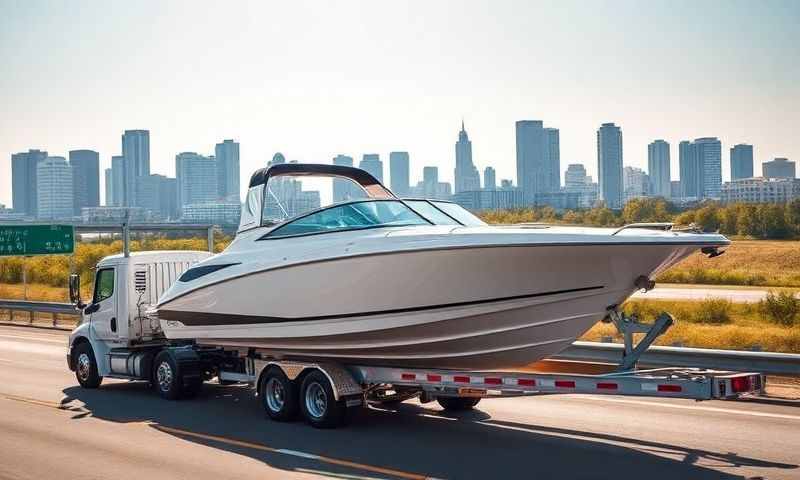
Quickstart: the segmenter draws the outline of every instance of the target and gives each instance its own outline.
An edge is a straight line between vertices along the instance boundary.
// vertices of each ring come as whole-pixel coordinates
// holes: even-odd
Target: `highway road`
[[[789,401],[766,400],[694,402],[688,400],[556,395],[531,398],[485,400],[472,412],[456,415],[444,414],[437,404],[407,403],[394,410],[371,409],[361,412],[345,430],[317,431],[300,422],[284,424],[268,421],[248,387],[207,385],[198,399],[173,403],[160,399],[143,384],[107,380],[98,390],[81,390],[65,364],[66,333],[34,328],[0,326],[0,455],[0,478],[26,479],[63,478],[167,479],[274,478],[564,478],[667,479],[800,478],[800,404]]]
[[[768,292],[767,290],[753,289],[745,289],[704,287],[700,288],[671,287],[657,287],[647,292],[638,292],[634,294],[632,298],[639,299],[668,300],[702,300],[708,298],[719,298],[728,300],[732,302],[748,302],[752,303],[757,302],[765,298]]]

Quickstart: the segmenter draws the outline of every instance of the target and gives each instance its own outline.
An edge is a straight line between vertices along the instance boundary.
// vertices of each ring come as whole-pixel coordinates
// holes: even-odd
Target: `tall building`
[[[104,171],[105,202],[105,206],[114,206],[114,194],[113,190],[114,186],[113,177],[113,168],[106,168]]]
[[[624,202],[626,203],[632,199],[645,197],[649,195],[649,189],[651,182],[651,180],[646,172],[639,168],[626,166],[623,169]]]
[[[700,189],[698,184],[700,177],[699,168],[693,150],[692,143],[688,141],[681,141],[679,145],[679,172],[681,187],[681,198],[700,198]]]
[[[37,167],[38,163],[46,159],[48,155],[46,151],[32,149],[27,152],[23,152],[12,154],[12,207],[15,213],[30,216],[36,216],[38,207],[37,192]]]
[[[364,154],[360,163],[359,164],[359,168],[368,172],[380,182],[383,183],[383,166],[382,162],[379,157],[379,154]]]
[[[586,173],[586,167],[579,163],[570,163],[567,167],[567,169],[564,173],[564,190],[568,192],[581,192],[587,183],[591,183],[591,178]]]
[[[73,173],[72,169],[64,157],[50,156],[37,164],[37,205],[38,219],[63,219],[72,218],[74,211],[73,188]]]
[[[333,202],[339,202],[351,199],[364,197],[364,193],[359,191],[358,187],[351,181],[346,179],[334,178],[333,181]],[[353,157],[340,154],[333,158],[333,164],[341,166],[353,167]]]
[[[721,199],[723,203],[739,202],[744,203],[787,203],[800,198],[800,179],[790,178],[774,178],[756,177],[735,180],[722,185]]]
[[[488,165],[484,170],[484,190],[497,190],[496,177],[496,172],[494,168]]]
[[[218,194],[219,198],[240,202],[240,144],[230,139],[228,139],[215,145],[215,157],[217,168],[217,176]]]
[[[517,183],[522,190],[527,201],[532,201],[536,194],[543,193],[557,192],[560,187],[560,157],[559,130],[552,128],[544,128],[542,120],[522,120],[516,122],[516,157]]]
[[[796,163],[785,158],[775,158],[774,160],[765,162],[762,163],[762,176],[766,178],[796,178]]]
[[[648,145],[648,171],[650,182],[650,194],[654,196],[659,196],[665,198],[671,198],[670,149],[669,143],[660,139],[653,142]]]
[[[121,207],[127,205],[129,205],[127,189],[128,186],[125,181],[125,159],[122,155],[112,156],[111,162],[112,164],[112,190],[113,196],[110,203],[107,198],[107,205]]]
[[[138,190],[137,195],[140,200],[140,207],[149,211],[152,218],[157,218],[163,220],[173,219],[178,219],[177,196],[177,183],[176,179],[157,174],[152,174],[145,177],[140,177],[137,186]]]
[[[599,200],[604,201],[607,207],[613,209],[622,209],[623,195],[623,180],[622,176],[623,152],[622,133],[620,128],[613,123],[603,123],[597,132],[598,177],[599,193]]]
[[[458,140],[455,144],[456,165],[454,170],[455,188],[456,193],[463,191],[474,191],[480,189],[480,176],[473,162],[472,155],[472,146],[464,126],[464,122],[462,120],[462,127],[458,135]]]
[[[390,152],[390,187],[393,193],[400,197],[405,197],[409,195],[410,183],[410,164],[408,152]]]
[[[99,156],[98,152],[90,150],[73,150],[69,152],[69,163],[73,170],[73,183],[74,215],[80,215],[82,207],[96,207],[100,205],[99,184]]]
[[[218,199],[217,172],[215,160],[211,157],[202,156],[194,152],[183,152],[176,155],[176,171],[178,208],[182,210],[185,206],[190,204],[211,202]]]
[[[746,144],[739,144],[730,148],[730,157],[731,179],[736,180],[746,178],[752,178],[754,173],[753,164],[753,146]]]
[[[418,183],[417,186],[411,189],[410,195],[414,197],[433,199],[440,199],[445,200],[449,199],[452,194],[451,187],[449,183],[439,181],[438,172],[438,168],[434,166],[423,167],[423,180]]]
[[[123,175],[124,189],[123,206],[138,206],[138,202],[136,196],[136,183],[139,177],[150,175],[150,153],[149,130],[126,130],[122,136],[122,156],[124,159],[124,168]]]
[[[721,162],[721,142],[715,137],[696,138],[692,145],[694,155],[700,177],[698,184],[698,188],[700,193],[700,198],[720,199],[722,181]]]

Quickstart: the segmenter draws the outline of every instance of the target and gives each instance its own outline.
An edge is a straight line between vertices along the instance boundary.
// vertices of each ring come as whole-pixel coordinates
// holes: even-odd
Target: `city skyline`
[[[73,6],[27,2],[10,4],[0,27],[0,56],[8,73],[0,81],[5,111],[0,124],[0,171],[9,172],[10,154],[37,148],[65,158],[71,149],[98,150],[103,169],[118,152],[118,133],[135,127],[151,130],[151,172],[174,177],[174,155],[185,150],[206,152],[212,139],[235,138],[242,144],[240,186],[278,150],[299,161],[328,162],[334,153],[343,152],[358,158],[364,152],[409,151],[413,184],[420,180],[423,165],[439,166],[440,180],[452,182],[452,125],[463,115],[474,143],[472,160],[479,171],[493,165],[498,179],[515,178],[514,121],[529,118],[540,119],[560,129],[561,166],[579,162],[597,179],[594,134],[599,124],[613,121],[625,131],[625,165],[646,168],[646,145],[660,137],[671,143],[673,180],[678,170],[676,147],[681,140],[717,136],[725,148],[740,143],[755,145],[755,168],[776,157],[800,158],[793,132],[799,120],[798,65],[785,61],[797,52],[797,4],[779,1],[757,6],[744,3],[708,4],[654,3],[646,15],[629,2],[619,2],[613,12],[600,6],[511,3],[502,5],[469,2],[455,12],[445,6],[415,4],[385,7],[360,4],[270,6],[244,5],[234,11],[210,12],[167,4]],[[682,15],[689,11],[716,19],[704,28],[688,30]],[[11,204],[10,178],[0,175],[0,203]],[[216,30],[218,25],[237,34],[204,37],[189,33]],[[216,57],[231,66],[200,77]],[[526,25],[532,14],[542,19],[542,28],[532,32]],[[171,35],[177,22],[192,30],[179,38]],[[660,35],[651,35],[648,18],[659,18]],[[565,17],[577,28],[562,32],[555,27]],[[380,20],[388,11],[398,21],[390,26]],[[728,158],[725,154],[722,179],[730,179]],[[475,19],[491,16],[499,21],[477,24]],[[602,41],[607,54],[599,54],[592,46]],[[65,72],[63,76],[37,75],[42,71]],[[472,34],[477,27],[487,29],[480,39]],[[408,69],[391,68],[397,61],[410,65]],[[281,19],[265,25],[262,18]],[[135,70],[143,75],[120,75]]]

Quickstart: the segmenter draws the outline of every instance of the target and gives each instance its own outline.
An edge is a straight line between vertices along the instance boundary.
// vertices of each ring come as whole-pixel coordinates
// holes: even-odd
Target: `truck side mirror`
[[[71,274],[69,277],[69,288],[70,302],[78,309],[83,309],[86,305],[82,303],[80,295],[80,276],[77,274]]]

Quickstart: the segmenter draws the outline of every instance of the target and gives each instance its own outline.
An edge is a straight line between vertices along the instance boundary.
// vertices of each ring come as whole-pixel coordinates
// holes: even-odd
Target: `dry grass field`
[[[660,283],[678,283],[732,285],[800,287],[800,241],[756,240],[735,240],[722,256],[710,259],[698,252],[657,278]]]

